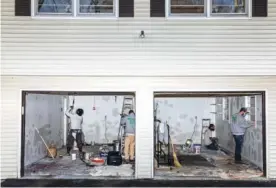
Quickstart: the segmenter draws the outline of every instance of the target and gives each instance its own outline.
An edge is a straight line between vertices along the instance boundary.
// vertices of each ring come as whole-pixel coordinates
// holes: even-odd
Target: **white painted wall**
[[[37,161],[47,155],[47,151],[46,147],[38,133],[36,132],[35,127],[39,130],[40,134],[48,145],[53,144],[58,148],[62,148],[64,136],[63,131],[63,97],[59,95],[32,94],[27,94],[26,97],[25,135],[25,156],[24,160],[25,162],[25,166]]]
[[[75,108],[73,109],[81,108],[84,110],[83,121],[83,130],[85,137],[85,142],[90,144],[91,142],[102,143],[112,142],[112,141],[117,139],[119,127],[121,116],[120,116],[122,109],[124,96],[116,96],[116,101],[114,96],[75,96]],[[72,105],[73,98],[71,95],[69,98],[69,105]],[[105,115],[106,117],[106,122],[105,121]],[[95,107],[95,110],[92,108]]]
[[[194,130],[195,128],[195,133],[193,137],[193,142],[200,145],[201,141],[202,119],[211,119],[211,123],[215,123],[215,116],[210,112],[214,112],[211,104],[215,104],[215,98],[187,98],[155,98],[155,104],[158,103],[157,118],[163,122],[167,121],[171,128],[170,134],[173,140],[176,144],[184,144],[186,140],[192,136]],[[195,116],[197,116],[197,121],[196,123]]]

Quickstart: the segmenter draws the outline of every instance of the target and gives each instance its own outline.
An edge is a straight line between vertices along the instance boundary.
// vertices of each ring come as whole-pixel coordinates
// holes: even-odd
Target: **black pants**
[[[217,138],[213,138],[211,139],[212,143],[206,146],[207,149],[212,150],[218,150],[218,139]]]
[[[242,148],[244,140],[244,135],[233,135],[235,142],[235,161],[236,161],[240,162],[241,160],[241,156]]]
[[[72,134],[72,133],[76,133],[76,138],[77,146],[80,152],[82,152],[82,145],[83,147],[82,138],[82,131],[78,129],[71,129],[69,132],[67,139],[67,153],[70,153],[71,149],[73,148],[75,139],[73,135]]]

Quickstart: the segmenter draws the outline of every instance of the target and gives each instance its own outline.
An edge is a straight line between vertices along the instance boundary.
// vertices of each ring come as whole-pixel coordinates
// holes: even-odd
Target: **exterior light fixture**
[[[140,33],[140,38],[145,38],[145,33],[142,29]]]

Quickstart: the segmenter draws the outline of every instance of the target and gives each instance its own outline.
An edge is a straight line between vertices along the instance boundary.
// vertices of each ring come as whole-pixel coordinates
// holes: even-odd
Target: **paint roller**
[[[71,107],[74,108],[75,102],[75,96],[73,94],[73,99]]]

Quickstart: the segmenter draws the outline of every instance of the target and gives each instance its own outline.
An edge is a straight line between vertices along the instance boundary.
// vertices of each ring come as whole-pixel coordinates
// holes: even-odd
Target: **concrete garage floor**
[[[57,157],[54,161],[52,158],[47,157],[36,162],[30,165],[25,168],[24,178],[55,178],[53,179],[87,178],[110,177],[123,178],[134,177],[134,169],[133,165],[129,164],[123,164],[120,166],[106,166],[108,165],[100,166],[96,166],[94,167],[88,166],[78,158],[74,161],[72,161],[71,156],[66,156],[66,149],[64,148],[60,150],[59,149]],[[99,146],[86,146],[83,151],[92,152],[97,155],[99,150]]]
[[[197,155],[183,152],[178,152],[178,159],[182,165],[182,168],[170,168],[166,166],[161,166],[155,170],[155,174],[156,178],[165,178],[163,177],[170,178],[182,178],[184,177],[188,179],[190,178],[195,179],[195,178],[218,179],[238,179],[242,180],[247,179],[261,179],[259,180],[265,179],[261,170],[257,167],[251,164],[245,164],[239,165],[234,163],[233,156],[228,155],[221,151],[217,151],[203,150],[200,155],[201,156]]]
[[[155,175],[156,179],[162,178],[171,179],[175,178],[196,179],[242,179],[264,179],[262,171],[253,165],[249,164],[238,165],[234,163],[233,156],[227,155],[223,152],[217,151],[202,150],[201,155],[196,155],[179,150],[178,155],[179,160],[183,167],[181,168],[173,168],[166,166],[161,166],[155,170]],[[58,151],[58,155],[64,156],[61,158],[58,157],[54,160],[48,157],[41,160],[26,167],[24,178],[51,178],[55,179],[86,178],[86,179],[103,177],[118,178],[134,178],[134,166],[130,164],[124,164],[120,166],[101,166],[93,167],[87,166],[79,159],[72,161],[71,156],[67,156],[65,148]],[[99,146],[86,146],[83,150],[97,154],[99,150]]]
[[[134,179],[131,177],[121,177],[111,176],[107,177],[91,176],[90,172],[94,172],[95,176],[97,173],[90,168],[85,167],[78,161],[70,168],[71,172],[67,169],[61,170],[64,174],[53,176],[39,176],[39,172],[32,175],[30,171],[29,178],[17,179],[8,179],[1,183],[1,187],[82,187],[276,187],[276,180],[270,180],[260,177],[261,172],[252,165],[245,165],[241,166],[231,164],[232,160],[231,159],[232,157],[219,152],[211,153],[213,152],[203,152],[201,155],[212,165],[207,165],[204,161],[205,166],[199,166],[187,165],[180,169],[174,169],[170,170],[164,166],[155,172],[156,177],[153,179]],[[80,171],[85,172],[88,174],[77,175]],[[69,157],[60,161],[66,160],[70,161]],[[37,171],[43,172],[43,168]],[[96,167],[96,171],[101,172]],[[54,168],[55,164],[50,168]],[[248,178],[243,178],[244,175]]]

